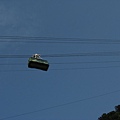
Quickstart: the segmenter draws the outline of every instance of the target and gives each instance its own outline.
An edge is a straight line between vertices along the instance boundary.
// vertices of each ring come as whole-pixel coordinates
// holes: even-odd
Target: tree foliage
[[[106,114],[107,113],[103,113],[103,115],[97,119],[100,120],[120,120],[120,105],[116,106],[115,107],[115,111],[112,111]]]

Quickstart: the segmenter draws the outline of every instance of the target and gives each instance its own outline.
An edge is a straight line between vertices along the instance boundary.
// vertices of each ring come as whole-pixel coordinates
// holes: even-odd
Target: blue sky
[[[45,0],[7,0],[0,0],[0,40],[5,40],[5,42],[0,42],[0,55],[26,55],[26,58],[0,58],[1,65],[0,72],[0,120],[37,120],[96,120],[104,113],[114,110],[114,106],[120,104],[119,80],[120,78],[119,71],[120,57],[115,55],[105,56],[85,56],[63,57],[49,57],[53,54],[66,54],[77,53],[112,52],[119,51],[120,29],[120,13],[119,15],[120,7],[120,1],[106,0],[107,1],[102,0],[98,1],[94,0]],[[49,70],[46,72],[38,70],[34,70],[27,68],[28,55],[32,55],[35,53],[39,53],[44,56],[49,55],[43,58],[48,60],[50,64]],[[11,42],[13,39],[1,39],[1,36],[13,36],[42,37],[50,38],[44,43],[30,43],[25,39],[15,39],[15,42]],[[83,44],[73,42],[76,37],[79,40],[86,39],[90,41]],[[67,40],[62,38],[72,38],[73,43],[65,42]],[[118,40],[118,44],[108,44],[110,40],[114,41]],[[63,43],[55,43],[52,38],[56,38],[56,41],[63,41]],[[93,39],[97,40],[96,44],[90,43]],[[69,63],[74,62],[74,64],[63,64],[68,62]],[[103,40],[103,44],[99,43]],[[26,41],[24,42],[16,42],[18,41]],[[106,40],[107,44],[104,44]],[[56,63],[62,63],[60,64],[54,64]]]

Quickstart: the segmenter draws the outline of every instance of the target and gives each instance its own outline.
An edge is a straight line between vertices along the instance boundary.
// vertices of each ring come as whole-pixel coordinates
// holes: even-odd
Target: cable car
[[[49,67],[49,64],[47,60],[43,60],[40,56],[39,54],[34,54],[33,56],[28,59],[28,67],[30,68],[34,68],[39,69],[45,71],[47,71]]]

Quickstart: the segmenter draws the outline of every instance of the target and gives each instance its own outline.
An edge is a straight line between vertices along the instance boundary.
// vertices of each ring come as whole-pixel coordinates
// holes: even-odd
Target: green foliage
[[[120,105],[116,106],[115,107],[115,111],[112,111],[106,114],[107,113],[103,113],[103,115],[97,119],[100,120],[120,120]]]

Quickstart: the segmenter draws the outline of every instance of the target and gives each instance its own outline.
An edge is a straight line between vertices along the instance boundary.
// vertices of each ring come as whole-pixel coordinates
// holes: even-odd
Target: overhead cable
[[[52,37],[38,37],[32,36],[34,37],[26,36],[0,36],[0,42],[7,42],[12,43],[17,42],[32,43],[53,43],[51,44],[56,43],[68,43],[66,44],[71,43],[75,43],[79,44],[77,43],[84,44],[120,44],[120,40],[118,39],[110,39],[100,38],[102,39],[98,38],[68,38]]]
[[[64,65],[71,64],[69,65],[76,64],[97,64],[110,63],[120,63],[120,61],[91,61],[93,62],[89,61],[84,62],[74,61],[75,62],[71,61],[73,62],[67,61],[69,62],[50,62],[49,64],[59,65],[66,64]],[[4,66],[5,65],[25,65],[27,63],[0,63],[0,65]]]
[[[120,65],[115,65],[117,66],[106,66],[100,67],[102,66],[88,67],[76,67],[62,68],[52,68],[47,72],[52,71],[58,71],[71,70],[83,70],[96,69],[101,69],[114,68],[120,68]],[[7,70],[3,69],[5,70],[0,70],[0,72],[35,72],[40,71],[38,69],[34,69],[30,70],[29,68],[29,70],[25,69],[27,70],[20,69],[16,69],[12,70],[14,69],[9,70],[8,68]]]
[[[92,52],[86,53],[88,52],[84,53],[86,52],[82,53],[82,52],[77,53],[73,53],[59,54],[50,54],[42,55],[42,57],[72,57],[85,56],[120,56],[120,51],[111,51],[107,52]],[[0,58],[28,58],[32,55],[0,55]]]
[[[73,104],[78,103],[89,100],[98,98],[106,96],[112,94],[120,92],[120,90],[116,90],[114,91],[113,91],[101,94],[89,97],[81,99],[80,99],[73,101],[64,103],[57,105],[55,105],[41,109],[29,112],[19,114],[15,115],[7,116],[9,117],[0,118],[0,120],[5,120],[18,117],[27,115],[36,113],[48,110],[57,108],[62,107]]]

